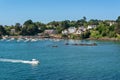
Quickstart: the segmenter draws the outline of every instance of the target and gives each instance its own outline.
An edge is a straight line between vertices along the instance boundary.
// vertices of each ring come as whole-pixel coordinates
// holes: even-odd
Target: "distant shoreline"
[[[89,38],[86,40],[93,40],[106,41],[120,41],[120,39],[114,38],[109,38],[106,37],[102,38],[97,38],[99,39],[93,38]]]
[[[38,39],[46,39],[44,38],[53,39],[58,39],[69,40],[72,38],[68,38],[56,37],[52,37],[38,36],[10,36],[6,37],[6,39],[15,38],[13,39],[18,39],[23,38],[23,39],[27,38]],[[120,41],[120,39],[115,38],[111,38],[105,37],[103,38],[93,38],[81,39],[71,39],[73,40],[92,40],[105,41]],[[2,39],[3,39],[3,38],[2,37]]]

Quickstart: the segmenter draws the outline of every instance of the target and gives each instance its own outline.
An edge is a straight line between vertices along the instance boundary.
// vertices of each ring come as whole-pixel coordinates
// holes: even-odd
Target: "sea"
[[[0,40],[0,80],[120,80],[120,42],[106,41],[85,40],[65,40],[45,39],[41,39],[39,40],[30,41],[20,40],[22,41],[14,40]],[[30,60],[35,59],[39,61],[40,63],[35,65],[26,63],[25,64],[24,61],[32,61]],[[96,42],[97,46],[90,46],[72,45],[75,44],[91,44]],[[18,61],[20,60],[23,61],[23,63]],[[68,45],[65,44],[67,43]]]

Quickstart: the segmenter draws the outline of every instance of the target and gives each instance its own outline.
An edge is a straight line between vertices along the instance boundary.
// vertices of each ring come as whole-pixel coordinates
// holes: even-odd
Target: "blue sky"
[[[91,19],[103,19],[101,20],[110,19],[115,20],[120,14],[120,0],[0,0],[0,24],[3,25],[13,25],[18,22],[22,23],[21,24],[25,21],[29,19],[31,19],[35,22],[36,21],[40,21],[44,23],[46,23],[51,21],[72,20],[76,20],[80,19],[84,16],[86,16],[88,20]]]

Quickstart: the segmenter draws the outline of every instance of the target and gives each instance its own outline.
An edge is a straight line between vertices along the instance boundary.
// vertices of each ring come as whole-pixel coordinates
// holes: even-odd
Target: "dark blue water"
[[[2,58],[11,59],[18,60],[16,59],[23,60],[30,60],[34,58],[40,61],[40,64],[38,65],[33,65],[21,63],[3,62],[1,60],[0,65],[0,80],[120,80],[120,43],[118,42],[112,42],[92,41],[78,41],[68,40],[70,41],[61,40],[57,42],[52,40],[39,40],[41,41],[33,42],[26,42],[20,41],[22,42],[12,41],[0,41],[0,55]],[[76,43],[91,43],[95,42],[99,45],[97,46],[81,46],[65,45],[66,41],[67,42],[71,44]],[[51,47],[55,45],[59,46],[57,47]]]

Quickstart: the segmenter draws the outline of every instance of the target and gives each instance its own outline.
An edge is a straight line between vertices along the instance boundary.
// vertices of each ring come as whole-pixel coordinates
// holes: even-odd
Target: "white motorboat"
[[[29,64],[36,65],[40,63],[38,60],[34,59],[30,60],[32,61],[20,60],[8,59],[0,58],[0,61],[5,62],[6,62],[19,63],[24,63]]]
[[[39,64],[39,61],[35,59],[31,59],[33,60],[29,63],[34,64]]]

